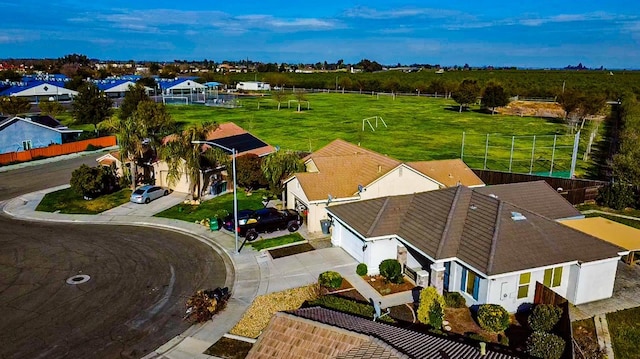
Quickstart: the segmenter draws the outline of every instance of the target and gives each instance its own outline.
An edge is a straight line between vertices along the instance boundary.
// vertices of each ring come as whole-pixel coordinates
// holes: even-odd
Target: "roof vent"
[[[497,198],[499,197],[495,194],[491,193],[492,194],[489,194],[490,197],[498,199]]]
[[[511,219],[515,221],[519,221],[526,220],[526,218],[522,213],[518,212],[511,212]]]
[[[378,173],[381,173],[382,171],[382,166],[380,165],[378,165]]]
[[[472,203],[469,208],[472,210],[476,210],[477,208],[477,206],[476,205]]]

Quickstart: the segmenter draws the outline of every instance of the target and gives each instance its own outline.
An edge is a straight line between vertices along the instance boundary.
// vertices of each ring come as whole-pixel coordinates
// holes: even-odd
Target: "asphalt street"
[[[219,287],[225,283],[226,273],[222,258],[208,246],[186,235],[158,229],[122,226],[41,223],[13,220],[0,215],[0,332],[0,358],[139,358],[152,351],[186,329],[191,324],[183,320],[186,298],[197,289]],[[21,194],[68,183],[71,171],[83,163],[93,165],[100,154],[0,173],[0,200],[16,197]],[[67,284],[67,279],[76,275],[89,275],[87,283]]]

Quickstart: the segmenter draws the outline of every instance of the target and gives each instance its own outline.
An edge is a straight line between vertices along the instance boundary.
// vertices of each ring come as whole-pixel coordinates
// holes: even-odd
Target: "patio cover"
[[[632,265],[634,260],[633,256],[633,252],[640,251],[640,230],[608,219],[603,217],[593,217],[589,218],[577,219],[561,221],[560,223],[618,246],[630,251],[628,262]]]

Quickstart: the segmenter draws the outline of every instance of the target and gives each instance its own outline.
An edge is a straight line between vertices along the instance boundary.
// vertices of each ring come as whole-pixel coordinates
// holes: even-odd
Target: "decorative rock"
[[[442,325],[444,326],[448,326],[449,324],[450,323],[446,320],[443,320]]]
[[[452,328],[450,326],[446,325],[445,327],[444,325],[444,330],[447,331],[451,331]]]

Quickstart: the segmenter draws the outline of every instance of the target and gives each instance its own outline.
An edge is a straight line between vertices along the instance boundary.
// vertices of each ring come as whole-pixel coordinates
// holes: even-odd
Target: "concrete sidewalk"
[[[229,331],[242,317],[256,296],[307,285],[316,282],[320,273],[331,269],[342,274],[363,296],[382,302],[383,307],[393,306],[412,302],[411,292],[382,297],[361,278],[356,273],[357,262],[341,248],[331,247],[273,260],[267,252],[258,252],[249,246],[245,246],[240,254],[235,254],[235,240],[231,233],[223,231],[213,232],[201,225],[173,219],[153,217],[154,214],[181,202],[184,198],[183,194],[174,193],[145,205],[128,203],[97,215],[71,215],[34,211],[37,205],[46,193],[69,187],[65,185],[20,196],[6,202],[3,208],[4,212],[18,219],[57,222],[148,226],[177,231],[189,235],[213,248],[224,258],[227,269],[226,286],[230,287],[232,296],[226,308],[211,321],[194,325],[144,358],[212,358],[202,353]]]

